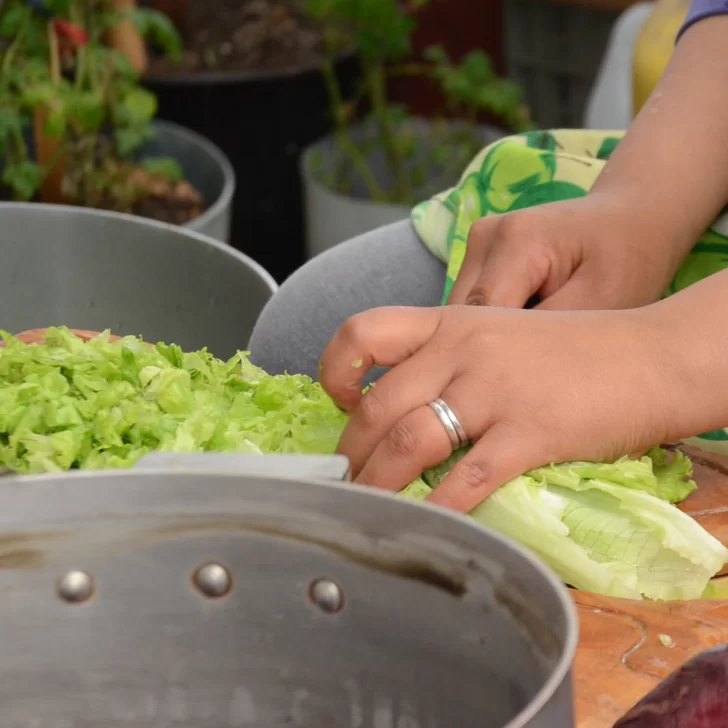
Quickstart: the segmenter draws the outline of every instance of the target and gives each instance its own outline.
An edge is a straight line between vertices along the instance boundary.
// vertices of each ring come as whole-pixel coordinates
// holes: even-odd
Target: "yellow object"
[[[647,100],[665,69],[672,55],[677,34],[688,13],[691,0],[657,0],[651,13],[643,25],[635,45],[633,59],[633,118],[638,113]]]

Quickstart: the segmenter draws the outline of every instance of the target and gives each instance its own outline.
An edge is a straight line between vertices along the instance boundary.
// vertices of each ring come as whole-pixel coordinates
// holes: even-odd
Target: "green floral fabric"
[[[502,139],[483,149],[467,167],[457,186],[441,193],[417,206],[412,213],[413,222],[421,239],[431,252],[447,264],[447,276],[442,303],[447,300],[464,259],[470,227],[479,218],[556,201],[577,198],[587,194],[622,137],[622,132],[608,132],[585,130],[551,130],[529,132]],[[677,273],[664,295],[670,295],[710,275],[728,268],[728,213],[721,215],[701,237]],[[708,450],[728,454],[728,428],[701,435],[686,442]]]

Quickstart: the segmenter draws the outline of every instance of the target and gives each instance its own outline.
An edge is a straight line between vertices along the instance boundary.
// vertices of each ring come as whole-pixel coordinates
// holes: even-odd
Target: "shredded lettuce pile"
[[[142,455],[155,450],[184,452],[207,451],[320,454],[333,453],[347,418],[315,382],[303,375],[271,376],[253,365],[244,351],[223,363],[205,350],[186,354],[176,344],[151,346],[132,336],[111,343],[107,332],[86,343],[64,328],[51,328],[42,344],[26,344],[1,331],[6,348],[0,348],[0,465],[21,472],[56,472],[74,468],[95,469],[131,467]],[[686,498],[696,485],[689,479],[693,467],[686,456],[657,449],[639,460],[623,459],[615,463],[569,463],[538,468],[504,485],[469,514],[477,521],[510,537],[534,551],[571,586],[607,595],[636,599],[699,599],[711,578],[728,561],[728,550],[691,518],[672,505]],[[422,500],[439,484],[464,451],[459,451],[443,465],[428,471],[403,491],[402,496]]]
[[[6,348],[0,348],[0,464],[22,473],[63,471],[71,468],[96,469],[131,467],[142,455],[155,450],[183,452],[210,451],[232,451],[252,453],[333,453],[347,418],[315,382],[304,376],[270,376],[252,364],[244,351],[223,363],[205,350],[186,354],[176,345],[157,344],[154,348],[132,336],[110,343],[108,331],[86,343],[64,328],[48,329],[44,344],[26,344],[1,331]]]

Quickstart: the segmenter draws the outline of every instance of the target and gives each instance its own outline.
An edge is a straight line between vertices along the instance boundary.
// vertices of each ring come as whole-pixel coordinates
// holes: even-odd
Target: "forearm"
[[[621,201],[633,201],[635,208],[624,213],[638,215],[637,226],[644,220],[644,228],[650,237],[671,250],[679,263],[700,235],[728,201],[728,94],[728,16],[723,15],[704,20],[689,28],[678,43],[671,62],[652,95],[610,160],[591,193]]]
[[[664,385],[664,397],[668,404],[668,412],[666,438],[672,440],[688,437],[728,426],[728,270],[712,276],[658,303],[635,311],[636,316],[644,318],[654,339],[654,348],[656,352],[654,371],[646,372],[647,377],[657,376]]]

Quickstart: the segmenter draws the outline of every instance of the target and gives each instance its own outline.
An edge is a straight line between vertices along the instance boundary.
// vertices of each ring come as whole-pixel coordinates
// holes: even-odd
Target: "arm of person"
[[[639,200],[644,217],[664,221],[664,239],[675,241],[674,255],[681,261],[694,242],[728,202],[728,99],[728,3],[712,0],[695,1],[666,71],[593,188],[591,194],[624,196],[626,192]]]
[[[668,430],[664,437],[665,441],[673,441],[728,427],[728,270],[713,275],[662,301],[635,312],[637,316],[644,315],[663,352],[655,367],[669,376],[663,383],[665,394],[664,401],[671,403],[669,411],[665,413]]]
[[[520,308],[537,296],[540,308],[563,310],[632,308],[658,301],[692,247],[728,201],[728,47],[728,6],[724,0],[696,0],[668,68],[645,106],[612,155],[587,197],[540,205],[502,215],[489,215],[475,222],[470,230],[465,257],[448,301],[453,304]]]

